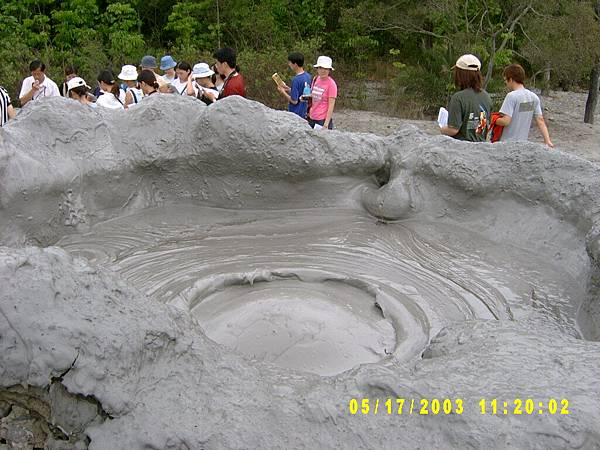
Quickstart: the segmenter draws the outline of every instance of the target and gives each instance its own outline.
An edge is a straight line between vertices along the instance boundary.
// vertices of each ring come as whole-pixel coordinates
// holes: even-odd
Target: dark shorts
[[[313,128],[314,128],[316,123],[322,126],[324,125],[325,119],[319,120],[314,120],[310,118],[307,118],[308,122],[312,129]],[[331,119],[328,128],[328,129],[332,130],[333,128],[333,122]]]

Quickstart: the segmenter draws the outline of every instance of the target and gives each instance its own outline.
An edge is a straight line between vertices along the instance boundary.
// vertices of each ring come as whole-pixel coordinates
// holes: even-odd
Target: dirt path
[[[584,110],[587,94],[583,93],[555,91],[548,96],[542,97],[545,118],[549,129],[550,135],[556,149],[573,153],[589,160],[600,163],[600,106],[596,112],[595,124],[591,125],[583,123]],[[347,110],[335,111],[334,120],[338,129],[347,131],[364,132],[370,132],[380,135],[387,135],[392,133],[404,123],[412,123],[425,132],[431,134],[440,134],[436,121],[405,120],[367,111]],[[529,140],[543,144],[543,140],[536,127],[532,126]]]

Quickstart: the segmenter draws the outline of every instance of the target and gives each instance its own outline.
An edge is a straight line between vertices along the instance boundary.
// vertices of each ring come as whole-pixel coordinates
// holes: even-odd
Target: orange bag
[[[503,131],[504,126],[499,125],[495,122],[503,115],[498,112],[491,112],[491,118],[488,133],[491,142],[495,142],[499,141]]]

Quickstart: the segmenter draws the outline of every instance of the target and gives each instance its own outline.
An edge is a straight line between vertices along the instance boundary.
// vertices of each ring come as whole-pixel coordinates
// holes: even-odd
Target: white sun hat
[[[199,63],[194,65],[191,75],[192,79],[209,77],[213,75],[214,71],[210,69],[209,65],[206,63]]]
[[[84,86],[88,89],[91,87],[86,84],[85,80],[80,77],[75,77],[73,78],[67,82],[67,91],[69,91],[75,88],[79,87]]]
[[[455,67],[465,70],[472,71],[478,71],[481,67],[481,63],[479,59],[475,56],[471,54],[465,54],[460,57],[456,62]]]
[[[131,65],[125,65],[123,66],[122,67],[120,74],[119,72],[118,78],[125,81],[136,81],[138,76],[137,70],[135,66]]]
[[[330,57],[326,56],[319,56],[317,60],[317,63],[313,66],[316,68],[323,68],[332,70],[336,70],[332,67],[332,60]]]

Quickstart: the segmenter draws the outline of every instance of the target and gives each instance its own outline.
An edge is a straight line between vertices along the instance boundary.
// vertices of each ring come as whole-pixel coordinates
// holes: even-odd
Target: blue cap
[[[151,69],[156,68],[157,66],[156,60],[154,56],[148,55],[147,55],[142,58],[140,66],[141,65],[142,68]]]
[[[161,58],[160,70],[165,70],[173,68],[177,66],[177,64],[174,59],[170,55],[166,55]]]

